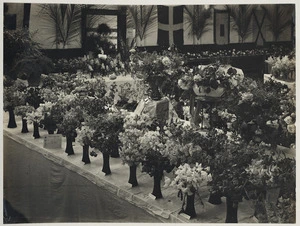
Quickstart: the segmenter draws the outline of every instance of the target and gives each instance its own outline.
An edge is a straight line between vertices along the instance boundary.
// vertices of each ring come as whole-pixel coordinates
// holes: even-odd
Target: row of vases
[[[237,223],[237,211],[238,207],[236,202],[234,202],[229,198],[227,196],[226,200],[227,206],[226,223]],[[161,190],[161,182],[163,175],[162,171],[157,170],[153,176],[153,189],[151,194],[157,199],[163,198]],[[192,218],[196,217],[195,204],[195,192],[191,195],[186,195],[186,203],[185,207],[180,211],[188,215]],[[138,186],[138,183],[136,173],[137,169],[137,165],[130,165],[129,168],[129,178],[128,182],[134,187]],[[103,152],[102,154],[103,158],[103,164],[102,171],[107,175],[111,174],[109,159],[111,154]],[[71,136],[66,136],[66,147],[65,152],[69,155],[74,155],[73,142],[75,138]],[[91,162],[89,156],[89,146],[84,144],[83,149],[83,153],[82,160],[85,164],[89,164]],[[212,194],[208,202],[215,204],[221,204],[221,196],[218,194]],[[9,112],[10,119],[9,121],[8,128],[13,128],[17,127],[14,115],[13,110]],[[34,139],[40,138],[39,129],[39,125],[36,121],[32,124],[34,129],[33,133]],[[22,133],[28,133],[27,120],[22,118]],[[55,132],[51,130],[47,133],[52,134]]]

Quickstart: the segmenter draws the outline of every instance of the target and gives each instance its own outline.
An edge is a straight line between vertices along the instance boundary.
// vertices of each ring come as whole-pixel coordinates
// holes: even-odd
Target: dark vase
[[[8,108],[9,116],[8,128],[16,128],[17,126],[15,119],[14,108],[12,107],[10,107]]]
[[[34,129],[33,134],[33,136],[35,139],[40,138],[39,129],[39,123],[35,122],[33,124]]]
[[[110,157],[111,156],[107,153],[103,153],[105,152],[102,153],[103,157],[103,163],[102,172],[106,173],[104,174],[107,175],[111,174],[109,159]]]
[[[238,203],[237,201],[233,201],[230,197],[226,197],[226,207],[227,205],[226,214],[226,219],[225,223],[238,223],[237,213],[238,211]]]
[[[161,93],[157,84],[156,81],[154,82],[149,83],[150,87],[150,98],[153,100],[160,100],[162,97]]]
[[[62,134],[61,130],[59,128],[57,131],[57,134]]]
[[[191,194],[193,195],[188,195],[187,193],[186,198],[186,206],[183,212],[188,215],[192,218],[196,217],[195,204],[195,193]]]
[[[210,194],[208,202],[215,205],[218,205],[222,203],[221,196],[222,195],[218,192],[215,192]]]
[[[83,155],[82,160],[85,164],[89,164],[90,163],[89,152],[89,145],[84,145],[83,148]]]
[[[136,174],[137,165],[134,164],[130,166],[130,172],[129,179],[128,183],[132,184],[132,188],[133,187],[139,186],[138,185]]]
[[[152,194],[153,195],[157,198],[156,199],[164,198],[163,197],[161,191],[161,180],[163,175],[163,171],[159,170],[155,170],[153,178],[154,178],[154,184]]]
[[[27,124],[27,120],[26,119],[22,119],[22,128],[21,133],[28,133],[29,132]]]
[[[116,144],[114,148],[113,146],[113,149],[110,155],[112,158],[119,158],[120,157],[118,148],[120,147]]]
[[[74,154],[73,144],[72,146],[73,142],[73,137],[71,136],[66,136],[66,146],[65,153],[66,153],[69,155],[67,156],[72,155]]]

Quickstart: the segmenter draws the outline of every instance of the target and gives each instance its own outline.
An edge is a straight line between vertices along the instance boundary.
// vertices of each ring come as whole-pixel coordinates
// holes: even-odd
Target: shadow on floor
[[[3,223],[6,224],[24,223],[29,223],[29,221],[25,218],[23,214],[20,213],[13,208],[8,201],[4,199],[3,202]]]

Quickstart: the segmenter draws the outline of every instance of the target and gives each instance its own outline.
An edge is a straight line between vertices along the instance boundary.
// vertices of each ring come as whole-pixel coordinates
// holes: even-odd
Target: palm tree
[[[139,5],[141,6],[136,5],[134,6],[129,6],[128,9],[128,16],[127,14],[128,22],[128,27],[134,27],[136,31],[135,40],[135,42],[137,37],[141,40],[145,39],[146,32],[151,29],[154,25],[156,25],[157,24],[153,23],[157,16],[157,9],[155,6],[151,5]]]
[[[202,5],[198,5],[194,6],[185,6],[185,11],[184,11],[187,16],[187,20],[186,22],[188,26],[189,31],[190,29],[189,35],[191,35],[197,39],[199,41],[203,34],[210,30],[208,27],[210,24],[208,20],[211,16],[211,9],[210,5],[209,7]]]
[[[266,16],[270,23],[269,22],[268,29],[272,32],[275,41],[278,41],[279,37],[288,27],[292,25],[292,16],[291,16],[294,10],[294,6],[292,5],[285,5],[273,4],[271,5],[262,5],[262,7],[265,11],[266,12]]]
[[[42,4],[41,6],[40,15],[42,19],[46,22],[44,26],[45,29],[48,29],[48,33],[53,34],[49,38],[54,39],[53,44],[55,44],[56,48],[61,44],[64,49],[68,45],[75,40],[80,34],[81,30],[81,5],[67,4]]]
[[[233,29],[236,30],[239,36],[241,42],[243,43],[247,37],[251,34],[252,30],[250,26],[251,20],[253,14],[253,10],[257,7],[253,5],[226,5],[228,12],[230,16],[233,20]]]

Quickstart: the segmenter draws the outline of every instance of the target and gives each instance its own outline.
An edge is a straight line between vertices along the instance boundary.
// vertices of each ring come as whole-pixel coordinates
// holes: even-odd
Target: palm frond
[[[211,17],[211,13],[210,8],[205,8],[205,6],[199,5],[196,6],[185,6],[185,10],[184,11],[187,19],[186,22],[187,25],[189,30],[190,30],[189,34],[196,37],[198,41],[204,33],[210,30],[208,27],[210,24],[207,20]]]
[[[127,15],[128,21],[128,25],[135,28],[136,30],[136,36],[138,36],[141,40],[145,38],[145,35],[147,31],[151,29],[151,28],[154,24],[154,20],[156,19],[157,13],[156,7],[151,5],[141,5],[139,6],[129,6],[128,9],[128,17]]]
[[[269,21],[268,29],[273,33],[275,41],[277,41],[281,33],[282,34],[286,28],[292,24],[292,16],[291,16],[294,9],[293,5],[262,5],[262,7],[265,11],[266,12],[266,16]]]
[[[251,34],[252,30],[252,29],[250,25],[253,14],[253,10],[258,6],[252,5],[228,5],[226,6],[230,16],[232,19],[233,24],[232,29],[236,30],[242,41],[242,42]]]

